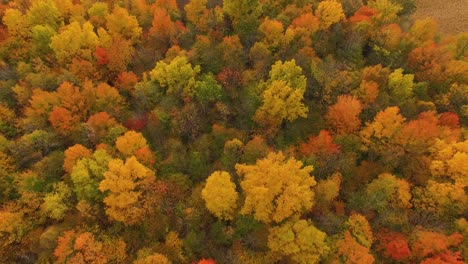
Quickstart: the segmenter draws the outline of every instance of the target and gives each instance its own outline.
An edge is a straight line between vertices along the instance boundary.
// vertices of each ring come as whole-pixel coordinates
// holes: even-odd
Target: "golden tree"
[[[231,181],[231,177],[229,173],[224,171],[214,171],[208,178],[205,186],[202,192],[202,196],[205,201],[205,204],[209,211],[219,218],[226,220],[232,220],[234,212],[237,206],[238,195],[235,189],[235,184]]]
[[[280,226],[271,228],[268,237],[268,246],[271,251],[280,253],[281,255],[288,256],[297,263],[306,264],[319,263],[321,256],[327,253],[330,250],[325,242],[326,234],[318,229],[310,223],[305,220],[296,220],[294,221],[289,221]]]
[[[271,153],[265,158],[257,161],[255,165],[236,164],[235,168],[237,172],[242,178],[241,186],[245,195],[245,203],[241,210],[241,214],[248,214],[253,213],[255,219],[265,223],[269,223],[274,222],[278,223],[294,215],[300,214],[311,209],[314,203],[314,194],[311,188],[317,183],[310,174],[313,170],[313,166],[307,166],[302,168],[303,163],[292,158],[287,159],[281,151],[277,153]]]
[[[321,28],[327,29],[332,25],[340,21],[345,18],[345,17],[341,3],[338,2],[334,0],[328,0],[320,2],[315,12],[315,14],[319,19]]]
[[[145,188],[155,180],[154,172],[138,162],[133,155],[124,162],[119,159],[114,159],[109,162],[109,170],[104,173],[104,180],[99,184],[99,189],[102,193],[108,191],[107,196],[103,199],[106,206],[106,213],[111,219],[125,223],[127,225],[131,225],[140,222],[147,212],[145,194]]]

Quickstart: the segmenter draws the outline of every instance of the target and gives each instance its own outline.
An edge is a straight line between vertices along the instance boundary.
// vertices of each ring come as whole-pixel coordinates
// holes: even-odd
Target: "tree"
[[[239,1],[235,0],[223,0],[223,9],[224,13],[228,15],[232,21],[232,24],[236,32],[240,37],[243,40],[249,39],[257,29],[258,25],[259,18],[262,14],[262,5],[260,1],[256,0],[243,0]]]
[[[401,69],[396,69],[394,72],[389,75],[389,79],[388,86],[390,90],[392,95],[399,100],[403,100],[407,99],[411,97],[413,93],[413,83],[414,75],[412,74],[403,74],[403,69],[399,68]]]
[[[287,85],[296,90],[305,90],[307,81],[306,77],[302,74],[302,68],[295,63],[297,62],[293,59],[289,61],[276,61],[271,67],[269,74],[269,78],[267,83],[271,84],[275,81],[284,81]]]
[[[88,126],[90,130],[90,138],[92,142],[96,144],[102,142],[107,136],[110,132],[111,129],[119,125],[114,118],[111,117],[108,113],[104,112],[99,112],[95,114],[90,116],[86,123]]]
[[[340,188],[342,181],[342,175],[339,173],[335,173],[328,178],[320,180],[315,187],[314,192],[315,190],[316,204],[314,210],[314,212],[320,213],[324,213],[328,212],[329,208],[334,200],[338,198],[340,193]]]
[[[309,174],[313,169],[312,165],[301,168],[303,163],[292,158],[287,159],[281,151],[277,153],[271,153],[265,158],[257,161],[255,165],[236,164],[236,173],[242,177],[241,186],[245,196],[245,202],[241,210],[241,214],[248,214],[253,213],[255,219],[262,222],[269,223],[274,222],[279,223],[288,218],[302,213],[313,208],[314,193],[310,188],[316,184],[314,178]]]
[[[239,36],[235,35],[231,36],[224,36],[222,43],[219,44],[219,47],[222,52],[223,56],[223,65],[227,66],[229,69],[240,70],[244,68],[245,62],[245,55],[244,47],[241,42]]]
[[[140,149],[147,147],[147,142],[144,136],[140,133],[133,131],[128,131],[123,135],[117,138],[116,142],[115,143],[116,147],[121,153],[127,157],[134,155]]]
[[[348,95],[340,95],[335,105],[330,106],[326,115],[327,122],[332,128],[335,133],[340,134],[347,134],[356,132],[360,128],[361,122],[359,116],[362,110],[362,105],[360,101],[356,98],[352,96]]]
[[[87,148],[79,144],[76,144],[66,149],[64,153],[65,157],[63,167],[64,169],[67,173],[71,173],[73,168],[74,167],[76,162],[82,158],[86,158],[91,156],[91,151]]]
[[[69,111],[69,113],[74,122],[79,121],[84,121],[88,116],[90,109],[90,105],[92,101],[92,96],[85,88],[81,89],[69,82],[63,82],[57,89],[57,95],[60,101],[60,107],[61,107]]]
[[[138,42],[140,37],[142,33],[142,28],[138,24],[138,20],[133,16],[128,14],[127,9],[118,7],[115,7],[111,14],[106,15],[106,26],[110,35],[114,35],[118,34],[125,39],[129,40],[133,43]]]
[[[413,200],[415,210],[425,215],[436,217],[438,218],[449,215],[456,216],[463,214],[467,209],[468,195],[465,194],[464,189],[466,186],[459,182],[452,183],[450,182],[439,182],[430,178],[425,187],[415,187],[413,190],[414,199]]]
[[[208,25],[210,15],[210,11],[207,7],[207,0],[190,0],[184,7],[185,12],[187,17],[187,20],[194,25],[197,30],[201,32],[206,32],[209,28],[209,23]]]
[[[386,0],[371,0],[373,1],[369,1],[368,6],[378,12],[374,17],[373,19],[376,23],[378,25],[382,25],[389,24],[397,22],[399,12],[402,11],[403,7],[397,3],[392,2],[394,1]]]
[[[385,257],[391,258],[397,261],[403,261],[408,260],[411,256],[411,254],[408,243],[408,240],[403,234],[385,229],[384,229],[379,232],[377,237],[379,242],[378,249],[382,252]]]
[[[370,264],[374,263],[375,259],[370,253],[368,248],[358,243],[351,235],[350,231],[345,231],[344,235],[344,239],[338,241],[337,244],[338,250],[337,254],[340,261],[333,262],[336,263],[357,264],[361,263],[366,264]]]
[[[49,116],[49,120],[53,128],[59,133],[65,135],[69,135],[71,131],[75,128],[79,120],[75,117],[75,119],[72,115],[71,112],[64,108],[60,107],[54,107],[52,111]]]
[[[212,74],[207,74],[202,77],[202,80],[196,82],[194,89],[194,97],[199,101],[204,104],[217,101],[217,100],[222,99],[221,98],[223,94],[223,90],[221,86],[216,80]]]
[[[270,51],[274,52],[283,51],[292,40],[293,40],[294,36],[293,31],[289,29],[284,32],[284,28],[283,24],[279,21],[266,18],[258,27],[259,35],[262,42],[267,46]]]
[[[208,178],[205,186],[202,192],[202,196],[205,201],[206,208],[217,217],[224,220],[232,220],[237,206],[238,195],[236,191],[236,186],[232,181],[229,173],[224,171],[214,171]]]
[[[108,4],[103,2],[95,2],[87,11],[87,13],[89,17],[89,21],[97,28],[101,27],[105,27],[104,26],[106,22],[106,17],[109,13],[108,6]]]
[[[180,21],[172,21],[170,12],[165,8],[161,7],[157,7],[154,9],[153,16],[152,26],[149,30],[149,35],[154,39],[154,43],[157,49],[161,54],[161,55],[165,53],[170,46],[177,44],[179,36],[187,30]]]
[[[57,240],[57,245],[53,253],[56,258],[56,263],[70,263],[74,264],[83,263],[99,264],[102,263],[115,262],[120,263],[125,261],[127,257],[125,252],[126,244],[120,239],[114,239],[110,240],[108,239],[101,241],[97,240],[94,234],[89,232],[78,232],[74,230],[69,230],[64,232]]]
[[[74,186],[74,190],[79,201],[85,201],[90,204],[93,205],[102,200],[103,194],[98,190],[100,183],[104,178],[103,174],[108,170],[108,164],[111,159],[111,155],[107,154],[105,150],[96,150],[92,156],[84,157],[77,161],[73,168],[71,175],[71,179]]]
[[[309,135],[307,143],[300,143],[299,150],[301,154],[307,157],[311,155],[314,155],[322,153],[327,154],[336,154],[340,152],[340,147],[333,142],[333,137],[331,136],[329,131],[325,130],[320,130],[319,134],[316,136]]]
[[[25,118],[24,123],[37,128],[41,128],[45,127],[50,113],[53,109],[53,108],[59,104],[59,99],[56,92],[46,92],[40,89],[33,89],[31,97],[29,100],[29,106],[24,109]]]
[[[315,12],[315,16],[319,17],[320,23],[320,27],[324,29],[327,29],[332,25],[340,21],[345,18],[345,17],[341,3],[338,2],[334,0],[328,0],[320,2]]]
[[[163,61],[159,61],[156,65],[154,69],[150,73],[151,79],[157,82],[161,87],[166,89],[166,93],[184,98],[187,97],[194,97],[194,89],[196,82],[195,78],[201,70],[198,65],[194,67],[189,63],[187,57],[183,56],[178,56],[169,63]]]
[[[450,58],[450,53],[445,49],[438,44],[432,42],[428,42],[423,45],[412,50],[408,55],[407,59],[409,68],[413,70],[417,81],[428,81],[435,84],[440,84],[444,82],[446,77],[445,74],[445,65],[449,64]]]
[[[383,224],[392,225],[399,225],[405,223],[407,220],[407,214],[412,205],[410,201],[412,197],[409,184],[406,180],[397,178],[393,175],[386,173],[384,173],[367,185],[365,190],[366,200],[369,201],[368,208],[377,212]]]
[[[289,121],[293,121],[299,117],[307,117],[308,108],[302,103],[304,92],[304,90],[291,88],[285,81],[273,81],[265,91],[262,96],[263,98],[263,104],[256,112],[253,118],[261,127],[267,131],[267,134],[274,134],[285,119]]]
[[[349,233],[353,238],[357,242],[366,248],[370,249],[373,243],[374,238],[370,224],[364,216],[356,213],[353,213],[348,219],[346,223]]]
[[[433,111],[426,111],[428,112],[423,112],[418,115],[418,119],[409,122],[403,126],[395,138],[395,142],[399,144],[412,153],[424,153],[430,146],[434,144],[436,139],[440,134],[440,130],[438,126],[438,119]]]
[[[461,142],[452,143],[450,144],[443,141],[437,139],[435,143],[430,150],[432,154],[432,159],[430,167],[431,174],[436,178],[443,179],[443,178],[447,179],[448,178],[453,180],[463,186],[468,186],[468,170],[466,161],[468,157],[468,140]]]
[[[52,29],[57,30],[63,20],[61,15],[55,4],[53,0],[48,0],[46,1],[37,1],[33,2],[26,14],[26,16],[30,25],[35,26],[35,25],[50,26]]]
[[[426,230],[419,228],[413,232],[412,237],[411,249],[414,257],[418,259],[421,259],[428,256],[442,252],[446,250],[450,247],[457,246],[463,241],[463,236],[456,232],[449,236],[447,236],[442,233]]]
[[[373,122],[367,122],[365,128],[362,129],[359,134],[362,141],[361,149],[368,152],[376,159],[380,160],[381,164],[389,168],[394,168],[398,165],[400,157],[404,155],[404,148],[400,145],[396,143],[395,139],[401,129],[404,125],[405,118],[399,114],[399,107],[389,107],[384,110],[377,113]]]
[[[71,189],[63,182],[59,182],[53,185],[53,192],[46,194],[44,198],[44,202],[41,207],[42,212],[46,215],[56,220],[62,220],[66,213],[70,208],[70,200],[72,193]]]
[[[106,112],[110,113],[111,115],[118,116],[120,115],[122,110],[123,110],[126,103],[124,98],[121,96],[116,88],[111,86],[106,83],[100,83],[92,90],[94,93],[90,95],[93,96],[93,101],[90,107],[91,113]],[[92,87],[87,87],[90,88],[92,89]]]
[[[99,39],[94,30],[94,28],[91,23],[87,22],[81,26],[78,22],[73,22],[64,27],[60,33],[52,37],[50,46],[54,52],[57,59],[61,64],[67,64],[74,58],[80,58],[85,60],[92,61],[93,56],[93,52],[99,43]]]
[[[46,55],[51,53],[52,51],[50,47],[50,43],[51,39],[55,34],[56,36],[56,32],[51,26],[47,25],[37,25],[31,28],[31,35],[32,41],[34,44],[34,53],[40,56],[46,56]]]
[[[312,12],[308,12],[302,14],[291,22],[290,28],[292,28],[293,29],[295,34],[299,36],[304,46],[307,46],[312,44],[312,39],[311,39],[316,31],[318,31],[320,23],[319,18],[313,15]]]
[[[136,224],[142,221],[144,217],[150,209],[147,204],[147,188],[154,182],[155,178],[154,172],[138,162],[136,158],[133,156],[126,159],[125,163],[119,159],[114,159],[109,161],[109,170],[104,173],[104,177],[99,186],[99,190],[106,193],[104,200],[106,207],[106,214],[113,220],[121,222],[127,225],[131,225]]]
[[[305,264],[314,263],[319,263],[322,255],[326,255],[328,253],[329,249],[325,242],[326,234],[318,229],[309,222],[305,220],[291,220],[279,226],[270,228],[268,238],[268,246],[272,252],[279,253],[284,256],[288,256],[297,263]]]
[[[150,255],[145,257],[145,258],[138,259],[132,263],[135,264],[170,264],[172,263],[165,255],[157,253]]]
[[[138,76],[134,73],[130,71],[131,72],[120,72],[116,78],[114,86],[120,90],[118,91],[122,91],[131,92],[134,90],[135,86],[138,82]]]

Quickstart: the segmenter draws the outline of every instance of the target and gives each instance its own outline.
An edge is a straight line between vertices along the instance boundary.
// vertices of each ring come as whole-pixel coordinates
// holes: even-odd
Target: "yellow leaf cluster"
[[[117,149],[123,154],[128,157],[135,154],[137,150],[138,150],[144,147],[147,147],[147,142],[143,135],[140,133],[133,131],[128,131],[122,136],[118,137],[115,144]]]
[[[143,204],[142,187],[150,182],[154,180],[154,172],[138,162],[136,158],[133,155],[124,162],[119,159],[114,159],[109,162],[109,170],[104,173],[104,179],[100,184],[99,189],[101,192],[110,191],[105,199],[104,197],[104,202],[107,206],[106,211],[107,215],[112,219],[129,224],[135,224],[141,220],[145,213],[145,209]]]
[[[367,248],[370,248],[373,242],[373,235],[371,227],[369,223],[366,218],[362,215],[355,213],[348,218],[347,225],[351,235],[353,236],[356,241],[362,245]]]
[[[208,178],[205,186],[202,192],[202,196],[205,202],[207,209],[217,217],[221,219],[228,220],[233,219],[234,212],[237,207],[238,193],[237,195],[235,184],[231,181],[231,177],[229,173],[224,171],[214,171]]]
[[[321,255],[323,255],[327,253],[329,249],[325,242],[326,234],[305,220],[297,220],[295,221],[289,221],[280,226],[271,228],[268,238],[268,246],[272,252],[279,252],[285,256],[290,256],[296,263],[307,264],[319,263]]]
[[[307,166],[302,169],[303,163],[292,158],[286,159],[282,152],[271,153],[265,158],[257,161],[255,165],[237,164],[235,167],[238,174],[242,176],[241,186],[245,195],[245,203],[241,211],[242,214],[254,213],[254,218],[265,223],[277,222],[278,223],[296,214],[300,214],[312,208],[314,199],[314,194],[311,187],[317,184],[310,174],[313,170],[313,166]]]
[[[277,81],[273,81],[269,87],[263,92],[263,105],[255,112],[254,120],[263,127],[275,128],[280,126],[285,118],[289,121],[293,121],[299,117],[307,117],[308,108],[302,103],[304,92],[304,90],[291,88],[285,81],[279,80]]]
[[[399,130],[404,124],[405,118],[399,114],[399,107],[387,107],[384,111],[380,111],[375,117],[373,123],[366,123],[366,127],[360,132],[360,136],[365,147],[367,147],[376,139],[382,142],[388,142]]]
[[[327,29],[332,25],[340,21],[345,18],[345,17],[341,3],[338,2],[334,0],[327,0],[319,3],[319,4],[316,11],[315,10],[315,14],[320,20],[320,24],[321,28]]]
[[[432,149],[432,153],[433,159],[430,166],[431,174],[437,177],[449,177],[457,182],[463,186],[468,186],[468,140],[461,142],[453,143],[449,144],[441,140],[437,140]]]

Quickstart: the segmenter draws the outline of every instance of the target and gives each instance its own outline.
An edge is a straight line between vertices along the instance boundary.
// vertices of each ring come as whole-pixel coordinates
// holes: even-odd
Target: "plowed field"
[[[439,24],[439,28],[443,35],[456,34],[462,32],[468,32],[468,0],[416,0],[417,8],[418,8],[415,14],[414,13],[414,18],[431,17],[435,19]]]

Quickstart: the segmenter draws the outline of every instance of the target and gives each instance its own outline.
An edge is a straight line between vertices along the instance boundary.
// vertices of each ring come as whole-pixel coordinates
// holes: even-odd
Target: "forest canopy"
[[[0,263],[195,263],[199,264],[232,263],[330,263],[440,263],[461,264],[467,262],[468,246],[468,32],[443,37],[432,18],[413,19],[415,0],[132,0],[110,1],[83,0],[0,1]]]

